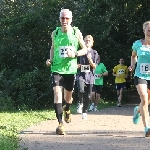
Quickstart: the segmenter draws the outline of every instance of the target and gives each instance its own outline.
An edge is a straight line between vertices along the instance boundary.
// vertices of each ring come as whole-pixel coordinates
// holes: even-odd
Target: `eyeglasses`
[[[61,17],[61,20],[65,20],[66,18],[67,21],[71,18]]]

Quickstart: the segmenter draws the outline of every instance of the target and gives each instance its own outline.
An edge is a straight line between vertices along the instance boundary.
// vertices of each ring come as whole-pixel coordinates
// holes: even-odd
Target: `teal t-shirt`
[[[103,85],[103,75],[102,77],[98,77],[98,74],[101,74],[105,72],[108,72],[104,64],[102,63],[101,63],[97,65],[94,71],[94,84],[97,85]]]
[[[137,54],[138,59],[137,60],[137,65],[136,67],[134,76],[136,76],[142,79],[150,80],[150,47],[143,45],[142,44],[141,40],[138,40],[134,42],[132,47],[133,51],[135,51]]]

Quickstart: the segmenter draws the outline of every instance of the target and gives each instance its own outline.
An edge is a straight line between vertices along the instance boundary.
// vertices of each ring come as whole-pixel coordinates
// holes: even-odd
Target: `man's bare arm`
[[[77,31],[78,36],[78,40],[80,45],[82,49],[77,51],[77,56],[81,56],[87,54],[87,48],[83,39],[82,32],[81,34],[80,30]]]
[[[54,32],[56,31],[53,31],[51,35],[52,43],[50,51],[50,57],[51,63],[53,61],[54,53]]]
[[[54,30],[51,35],[52,43],[50,51],[50,59],[47,59],[46,64],[48,66],[50,66],[53,60],[54,54]]]

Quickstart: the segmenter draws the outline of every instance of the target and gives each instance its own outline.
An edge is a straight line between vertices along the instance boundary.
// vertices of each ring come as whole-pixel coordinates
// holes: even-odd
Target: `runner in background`
[[[126,79],[128,75],[128,70],[127,66],[124,65],[124,59],[122,58],[120,58],[119,63],[118,65],[114,67],[113,72],[113,76],[115,76],[115,81],[117,93],[118,102],[117,105],[119,107],[121,107],[121,103],[122,99],[123,90],[126,84]]]
[[[92,90],[92,104],[90,106],[89,111],[98,111],[97,107],[100,101],[100,97],[101,91],[103,87],[103,77],[108,75],[108,72],[104,64],[100,62],[100,56],[98,56],[97,60],[97,64],[95,69],[94,70],[94,84]]]

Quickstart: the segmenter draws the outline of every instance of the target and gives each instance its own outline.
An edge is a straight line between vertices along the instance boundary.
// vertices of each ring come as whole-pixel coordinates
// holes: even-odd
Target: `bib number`
[[[81,72],[90,72],[90,65],[81,65]]]
[[[124,74],[125,72],[125,70],[123,69],[118,69],[118,74]]]
[[[72,46],[60,46],[59,49],[59,54],[60,58],[64,58],[68,57],[67,52],[69,50],[73,52],[75,52],[75,48]]]
[[[140,66],[140,73],[143,74],[150,74],[150,63],[141,63]]]

